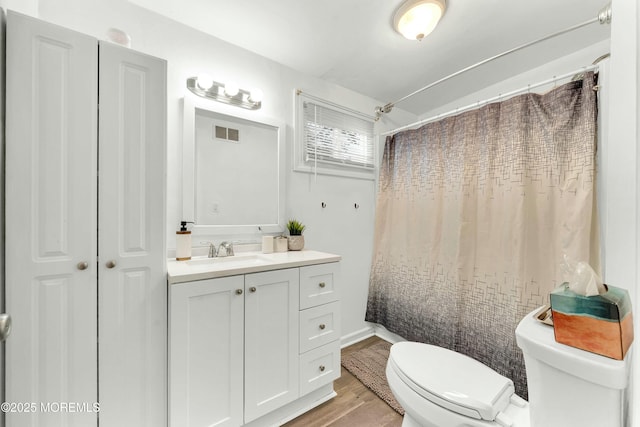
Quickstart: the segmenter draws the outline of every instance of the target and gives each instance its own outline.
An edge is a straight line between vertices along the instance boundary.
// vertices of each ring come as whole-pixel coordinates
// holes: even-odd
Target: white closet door
[[[4,10],[0,10],[0,82],[4,82],[5,74],[5,44],[4,42],[6,17],[5,16]],[[4,361],[5,347],[4,343],[0,343],[0,402],[5,402],[5,392],[3,386],[5,382],[4,373],[5,362]],[[4,175],[0,173],[0,223],[4,224]],[[4,147],[4,103],[0,101],[0,147]],[[0,261],[0,307],[4,307],[4,263]],[[4,90],[4,85],[0,85],[0,100],[4,99],[5,95]],[[4,415],[0,413],[0,427],[5,427],[5,419]],[[0,247],[0,260],[4,260],[4,243]],[[0,150],[0,164],[4,164],[4,150]]]
[[[6,402],[35,403],[34,413],[7,413],[7,425],[14,427],[28,426],[83,427],[97,425],[97,415],[90,410],[85,413],[47,410],[39,405],[69,402],[92,405],[97,401],[96,223],[97,43],[93,38],[9,11],[7,19],[6,146],[6,308],[13,318],[13,331],[6,343]]]
[[[167,301],[165,234],[166,89],[166,62],[109,43],[100,43],[99,88],[99,215],[98,230],[99,276],[99,386],[101,427],[161,427],[167,425]]]

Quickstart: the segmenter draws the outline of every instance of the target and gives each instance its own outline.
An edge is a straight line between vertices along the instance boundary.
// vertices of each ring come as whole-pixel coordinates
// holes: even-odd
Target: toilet
[[[512,381],[472,358],[441,347],[416,342],[400,342],[392,345],[386,369],[388,383],[395,397],[405,410],[402,427],[474,427],[478,426],[529,427],[581,427],[624,426],[627,420],[628,408],[628,389],[631,350],[622,362],[557,343],[554,338],[553,328],[535,320],[536,310],[526,315],[516,329],[516,342],[523,352],[528,380],[529,403],[516,395]]]

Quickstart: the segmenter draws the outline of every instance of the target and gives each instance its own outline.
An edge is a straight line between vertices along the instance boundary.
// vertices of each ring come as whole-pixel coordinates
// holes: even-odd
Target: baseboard
[[[333,382],[321,387],[299,398],[288,404],[244,425],[246,427],[263,427],[267,426],[274,427],[280,426],[290,421],[333,398],[337,395],[333,388]]]
[[[406,339],[399,335],[389,331],[381,325],[376,324],[372,326],[374,334],[384,340],[393,344],[400,342],[407,341]]]
[[[359,330],[351,333],[341,337],[341,349],[349,346],[375,335],[374,326],[369,326]]]

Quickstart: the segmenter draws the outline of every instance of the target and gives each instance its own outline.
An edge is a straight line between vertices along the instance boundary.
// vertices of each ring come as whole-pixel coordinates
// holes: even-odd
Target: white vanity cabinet
[[[245,423],[252,421],[267,413],[292,401],[298,397],[298,311],[299,289],[299,268],[254,273],[245,275],[245,350],[244,354],[245,366]]]
[[[300,297],[300,338],[299,342],[300,360],[300,389],[302,396],[323,385],[328,384],[340,376],[340,315],[338,277],[338,263],[331,263],[300,267],[301,290]]]
[[[265,425],[277,425],[333,397],[332,381],[340,374],[339,322],[337,280],[338,262],[299,267],[277,268],[291,266],[287,263],[262,266],[269,271],[257,271],[224,276],[225,272],[218,272],[222,277],[189,281],[185,278],[171,276],[171,262],[169,268],[170,365],[170,427]],[[324,279],[326,291],[333,295],[312,306],[301,309],[300,300],[308,298],[310,290],[318,286]]]
[[[243,424],[244,316],[244,276],[232,276],[173,285],[170,289],[170,404],[170,426],[237,426]]]

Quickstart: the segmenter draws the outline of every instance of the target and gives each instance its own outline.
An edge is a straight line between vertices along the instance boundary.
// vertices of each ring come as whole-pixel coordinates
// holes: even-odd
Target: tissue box
[[[589,296],[579,295],[569,289],[568,283],[565,283],[550,293],[550,297],[555,337],[556,341],[571,346],[619,360],[623,359],[633,340],[633,322],[630,298],[626,290],[611,286],[607,286],[607,292],[601,295]]]

